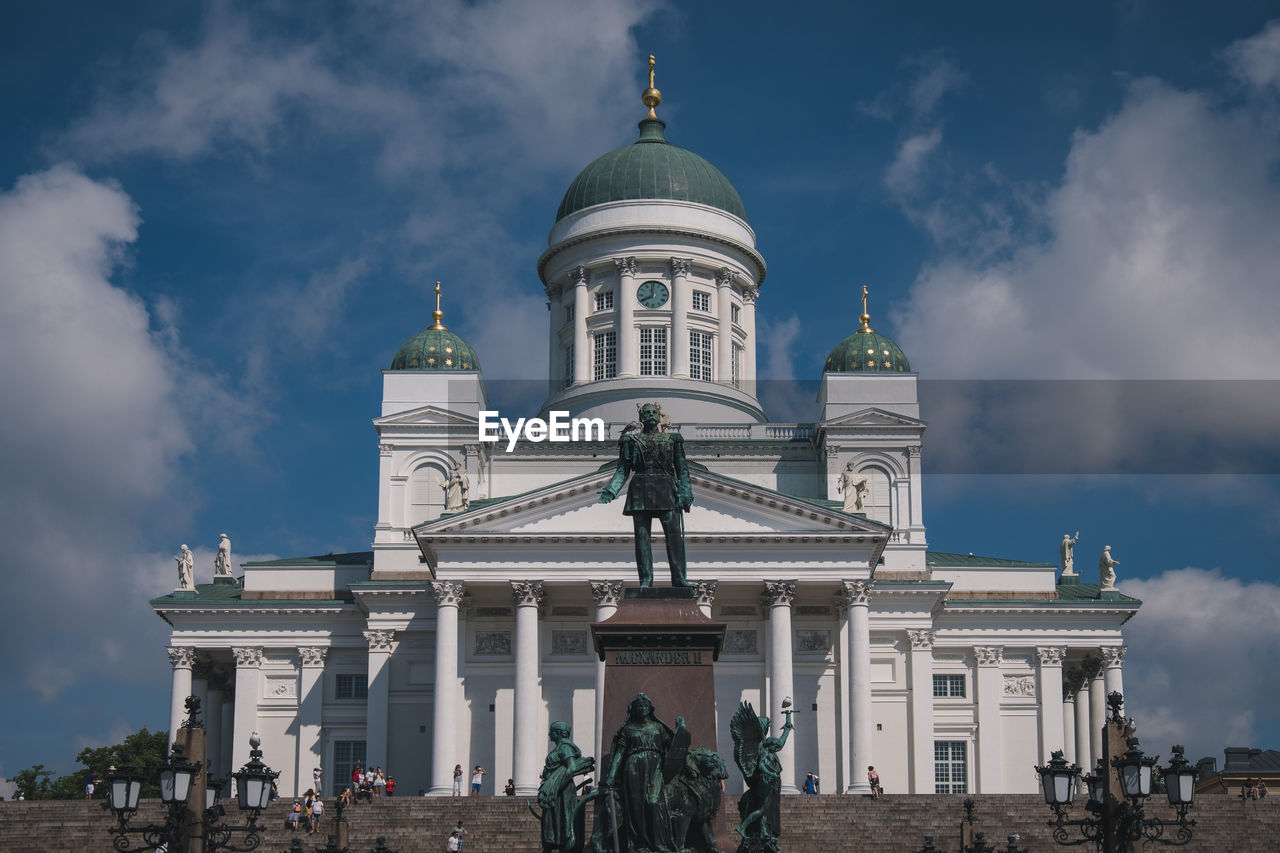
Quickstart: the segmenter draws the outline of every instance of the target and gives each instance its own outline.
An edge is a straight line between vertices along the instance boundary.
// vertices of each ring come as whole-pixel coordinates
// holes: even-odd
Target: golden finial
[[[649,108],[647,119],[657,119],[655,108],[662,102],[662,94],[655,86],[655,67],[656,61],[655,56],[651,54],[649,57],[649,84],[642,94],[642,103]]]
[[[864,284],[862,287],[862,313],[860,319],[862,325],[858,332],[869,332],[873,331],[869,325],[870,319],[867,306],[868,288]]]
[[[441,284],[438,280],[435,284],[436,305],[432,314],[433,324],[428,328],[435,330],[443,330],[447,328],[442,322],[443,314],[440,306],[441,298]]]

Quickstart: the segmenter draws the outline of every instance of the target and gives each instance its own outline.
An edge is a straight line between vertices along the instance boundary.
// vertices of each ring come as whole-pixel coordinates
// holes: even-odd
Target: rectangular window
[[[565,323],[572,323],[575,318],[575,304],[571,303],[565,306]]]
[[[965,684],[966,680],[965,675],[933,674],[933,696],[941,698],[964,698],[966,694]]]
[[[352,770],[358,762],[363,769],[366,763],[366,741],[334,741],[334,759],[333,776],[329,779],[330,789],[327,795],[332,796],[340,795],[342,788],[351,784]]]
[[[693,310],[708,312],[711,310],[710,303],[710,295],[708,292],[698,291],[694,290],[692,294],[692,302]]]
[[[574,381],[574,365],[575,351],[574,344],[570,343],[565,349],[564,374],[564,387],[568,387],[572,385]]]
[[[741,346],[733,345],[732,350],[731,379],[733,388],[741,388],[742,378],[742,365],[744,350]]]
[[[731,321],[735,326],[740,324],[740,307],[735,305],[731,307]]]
[[[593,337],[593,377],[596,381],[615,378],[617,374],[617,353],[616,332],[611,330],[595,333]]]
[[[935,741],[935,794],[967,794],[967,744],[963,741]]]
[[[640,327],[639,332],[640,347],[639,360],[639,370],[641,375],[648,376],[666,376],[668,371],[667,364],[668,355],[667,342],[667,329],[663,327]]]
[[[339,674],[336,677],[336,686],[335,699],[367,699],[367,675]]]
[[[595,294],[595,311],[603,311],[612,310],[614,305],[614,295],[612,291],[603,291]]]
[[[712,381],[712,368],[713,336],[709,333],[690,331],[690,378],[707,381]]]

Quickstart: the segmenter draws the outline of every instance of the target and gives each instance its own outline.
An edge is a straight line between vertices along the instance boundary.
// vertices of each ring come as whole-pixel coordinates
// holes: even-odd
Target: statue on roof
[[[837,492],[843,494],[844,500],[843,512],[864,512],[864,497],[868,490],[867,477],[861,477],[854,469],[854,461],[849,461],[840,476],[837,483]]]
[[[194,588],[194,556],[186,544],[181,544],[180,553],[174,558],[178,565],[179,578],[178,589],[187,590]]]
[[[1120,561],[1114,559],[1111,554],[1111,546],[1107,545],[1099,559],[1099,586],[1101,590],[1114,590],[1115,586],[1116,574],[1113,567]]]
[[[1068,534],[1064,534],[1060,547],[1060,567],[1063,576],[1075,576],[1073,551],[1079,537],[1079,531],[1077,530],[1074,538]]]
[[[229,577],[232,575],[231,566],[231,543],[227,533],[221,533],[214,562],[215,576]]]
[[[445,512],[460,512],[466,510],[469,506],[469,484],[467,475],[461,461],[455,460],[446,480],[442,485],[445,495]]]
[[[633,518],[636,560],[641,587],[651,587],[653,583],[653,563],[651,541],[651,523],[656,517],[662,525],[673,586],[688,587],[683,516],[691,508],[693,497],[682,437],[679,433],[667,432],[665,427],[668,422],[658,402],[639,405],[640,430],[636,432],[625,431],[619,440],[619,458],[614,476],[600,492],[599,503],[611,503],[631,475],[623,513]]]

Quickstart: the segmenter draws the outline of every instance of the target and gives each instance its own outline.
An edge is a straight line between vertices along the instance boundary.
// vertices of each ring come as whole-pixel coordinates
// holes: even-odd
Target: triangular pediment
[[[631,535],[633,521],[623,514],[623,495],[609,505],[597,502],[600,489],[608,482],[614,471],[612,467],[513,497],[486,502],[467,511],[427,522],[413,529],[421,543],[438,536],[474,535],[493,537],[556,536],[568,538]],[[696,537],[850,535],[888,538],[889,527],[824,505],[703,470],[690,470],[695,503],[685,517],[685,534]]]
[[[874,407],[870,407],[858,411],[849,413],[828,421],[823,422],[819,425],[825,429],[890,427],[895,428],[911,427],[920,428],[926,426],[925,421]]]
[[[446,426],[468,426],[475,429],[478,423],[478,417],[459,413],[432,405],[427,405],[373,420],[374,425],[380,429],[384,427]]]

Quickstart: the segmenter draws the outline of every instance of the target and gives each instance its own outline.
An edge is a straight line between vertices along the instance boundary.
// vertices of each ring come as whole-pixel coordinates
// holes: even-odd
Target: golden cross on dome
[[[862,325],[858,332],[871,332],[872,330],[869,325],[870,317],[867,306],[868,290],[867,286],[862,285],[862,313],[860,319]]]
[[[436,304],[435,309],[432,314],[433,323],[428,329],[438,329],[442,330],[448,328],[442,324],[443,313],[440,306],[441,302],[441,283],[436,280],[435,285]]]
[[[657,119],[655,108],[662,102],[662,94],[655,86],[655,68],[656,60],[654,55],[650,53],[649,60],[649,84],[642,94],[642,103],[649,108],[647,119]]]

